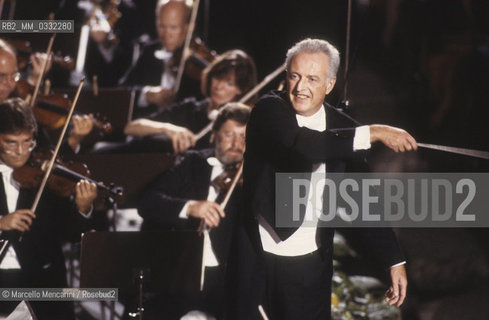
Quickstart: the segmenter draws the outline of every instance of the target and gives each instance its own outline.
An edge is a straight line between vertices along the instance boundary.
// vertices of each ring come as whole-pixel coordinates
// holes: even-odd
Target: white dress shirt
[[[314,226],[304,219],[303,224],[288,238],[282,242],[272,227],[262,217],[258,216],[259,228],[259,232],[264,251],[277,255],[284,256],[297,256],[307,254],[315,251],[319,248],[316,241],[317,225],[318,219],[313,220],[317,222]],[[300,127],[306,127],[313,130],[322,131],[326,131],[326,115],[325,108],[320,108],[316,113],[308,117],[296,114],[296,118]],[[370,148],[370,132],[368,126],[356,127],[353,149],[358,150],[366,149]],[[313,165],[312,174],[321,174],[326,175],[326,163],[318,163]],[[308,201],[306,207],[305,217],[312,217],[314,213],[311,203],[312,192],[310,192]],[[316,204],[314,210],[322,212],[322,201]],[[324,184],[316,190],[316,194],[323,194]]]
[[[217,158],[213,157],[209,157],[207,160],[208,164],[213,167],[212,168],[209,184],[209,187],[207,199],[209,201],[214,201],[217,199],[219,192],[212,184],[211,182],[224,171],[224,166]],[[212,245],[208,230],[206,228],[204,231],[204,244],[203,259],[205,267],[214,267],[219,265],[218,261],[214,252],[212,248]],[[192,200],[187,202],[181,211],[179,217],[183,219],[189,219],[186,213],[189,205],[196,201]]]
[[[5,194],[7,201],[8,212],[11,213],[15,211],[19,194],[19,184],[14,180],[12,175],[13,169],[4,164],[5,163],[0,162],[0,171],[2,175],[3,182],[5,190]],[[0,264],[0,269],[19,269],[21,268],[14,249],[12,246],[10,246],[4,258]]]
[[[164,70],[161,76],[160,87],[164,89],[168,89],[169,90],[173,88],[175,81],[175,76],[171,70],[169,66],[169,62],[173,55],[173,52],[169,52],[163,48],[155,51],[154,54],[155,58],[163,61],[164,66]],[[146,99],[146,94],[151,88],[151,86],[144,86],[138,100],[138,106],[143,107],[148,106],[148,103]]]

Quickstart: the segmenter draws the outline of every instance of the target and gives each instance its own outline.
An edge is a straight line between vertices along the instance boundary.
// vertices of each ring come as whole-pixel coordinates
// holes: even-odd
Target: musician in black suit
[[[139,107],[146,107],[152,105],[161,108],[167,106],[176,99],[180,100],[187,97],[199,95],[199,81],[190,79],[186,77],[182,78],[182,84],[177,96],[173,89],[180,60],[182,55],[183,47],[189,27],[190,14],[192,9],[185,0],[159,0],[156,7],[156,26],[158,36],[158,40],[150,42],[143,47],[142,52],[135,65],[130,69],[125,77],[121,80],[121,84],[126,85],[133,85],[144,86],[137,103]]]
[[[49,288],[53,287],[62,288],[67,286],[65,265],[61,247],[62,241],[79,239],[81,232],[87,229],[93,201],[97,195],[97,187],[93,184],[83,180],[76,185],[74,200],[60,197],[47,190],[43,193],[36,211],[31,210],[37,190],[21,187],[12,174],[14,170],[23,166],[28,160],[36,145],[35,137],[37,125],[30,107],[22,99],[14,98],[0,103],[0,171],[2,178],[0,182],[0,222],[1,238],[10,240],[10,246],[3,253],[0,265],[0,287],[9,288]],[[71,303],[55,301],[43,302],[35,301],[30,303],[39,319],[73,319],[73,310]],[[10,313],[18,302],[1,302],[0,313]],[[18,236],[23,233],[21,242]]]
[[[371,148],[369,144],[379,140],[397,152],[417,149],[416,141],[404,130],[382,125],[359,126],[348,117],[324,103],[324,98],[333,88],[339,63],[339,53],[332,45],[323,40],[308,39],[298,43],[288,51],[286,60],[287,72],[287,92],[273,92],[265,96],[255,105],[248,122],[244,174],[244,201],[249,233],[257,251],[261,254],[263,263],[262,271],[266,274],[265,292],[263,302],[265,310],[272,319],[330,319],[330,307],[332,266],[332,242],[334,229],[301,225],[289,228],[277,228],[275,216],[288,214],[275,207],[275,174],[281,172],[324,173],[345,171],[350,160],[359,154],[359,150]],[[355,232],[366,241],[374,254],[390,271],[392,285],[386,294],[389,304],[401,305],[405,296],[407,283],[403,259],[392,231],[388,229],[363,230],[359,229]],[[305,209],[309,211],[312,207],[309,202]]]
[[[217,182],[231,169],[241,162],[245,145],[245,130],[250,111],[247,106],[237,103],[229,103],[222,108],[213,126],[212,139],[216,146],[212,149],[206,149],[199,151],[190,151],[185,153],[183,161],[163,174],[152,184],[144,195],[138,208],[138,212],[144,219],[142,230],[197,230],[201,220],[211,229],[204,232],[204,265],[206,265],[203,298],[195,304],[184,307],[182,311],[186,312],[195,308],[211,314],[220,319],[223,315],[227,299],[228,267],[233,239],[236,235],[238,212],[241,207],[241,197],[240,186],[235,189],[226,208],[221,207],[220,203],[223,199],[226,191],[223,185]]]
[[[252,58],[242,50],[235,49],[227,51],[220,55],[203,71],[201,91],[206,98],[202,100],[198,100],[194,97],[186,99],[158,112],[153,113],[147,117],[134,120],[128,123],[124,128],[124,132],[131,137],[129,142],[119,143],[101,143],[95,146],[94,152],[99,153],[161,152],[170,152],[181,153],[192,147],[196,149],[207,148],[211,146],[209,139],[211,135],[210,131],[197,140],[196,135],[210,123],[220,107],[229,102],[236,101],[249,92],[256,84],[256,69]]]

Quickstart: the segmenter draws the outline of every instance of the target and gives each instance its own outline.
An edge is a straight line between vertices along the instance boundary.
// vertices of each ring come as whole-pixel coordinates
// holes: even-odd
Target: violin
[[[39,123],[49,130],[55,130],[61,127],[66,121],[71,102],[66,94],[57,93],[43,94],[38,93],[33,105],[33,113],[38,123]],[[19,80],[16,85],[16,94],[20,97],[26,100],[33,94],[34,87],[24,80]],[[112,127],[111,123],[101,119],[99,115],[96,115],[92,120],[95,127],[105,134],[112,132]]]
[[[239,167],[238,168],[239,163],[235,163],[237,164],[226,165],[223,172],[215,178],[213,180],[211,183],[215,188],[221,191],[224,190],[228,190],[232,184],[233,180],[236,175],[238,171]],[[242,186],[243,180],[242,176],[240,176],[238,182],[236,183],[240,186]]]
[[[243,182],[242,176],[244,160],[240,162],[226,167],[223,173],[217,177],[212,181],[211,185],[224,188],[219,190],[226,190],[225,196],[223,200],[220,204],[223,209],[225,209],[234,190],[237,185],[242,186]],[[199,226],[198,230],[198,234],[202,235],[203,231],[207,229],[204,219],[202,219]],[[214,184],[214,180],[216,180],[216,184]]]
[[[17,40],[9,40],[9,44],[16,50],[17,58],[17,66],[19,70],[24,69],[30,62],[30,56],[34,53],[29,41]],[[75,66],[75,63],[73,58],[69,56],[63,56],[59,54],[55,54],[51,57],[54,64],[64,69],[73,70]]]
[[[186,59],[183,73],[188,77],[192,79],[200,82],[202,72],[208,65],[214,61],[217,56],[216,51],[209,49],[203,42],[200,38],[196,37],[192,39],[190,44],[188,57]],[[176,74],[178,66],[177,63],[181,58],[181,54],[176,56],[171,62],[172,69]]]
[[[96,185],[98,189],[111,196],[122,196],[122,187],[107,186],[90,178],[90,171],[84,163],[70,161],[64,164],[58,156],[53,167],[53,172],[49,177],[47,181],[47,187],[56,194],[62,197],[67,197],[73,194],[75,190],[76,183],[83,179]],[[49,150],[41,149],[33,152],[30,158],[24,166],[14,169],[13,176],[16,181],[24,188],[32,189],[33,188],[38,188],[41,182],[49,160],[53,156],[53,152]]]
[[[119,38],[117,36],[114,32],[114,27],[115,23],[119,20],[122,15],[118,9],[119,0],[109,0],[103,7],[99,4],[93,1],[93,8],[89,18],[89,26],[99,25],[102,29],[107,35],[104,45],[109,46],[113,44],[117,44],[119,42]]]

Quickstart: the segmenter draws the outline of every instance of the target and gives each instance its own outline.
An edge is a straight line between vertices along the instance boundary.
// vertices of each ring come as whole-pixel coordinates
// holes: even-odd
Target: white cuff
[[[147,107],[148,105],[148,103],[145,96],[148,91],[149,91],[151,87],[149,86],[145,86],[141,91],[141,92],[138,99],[137,103],[139,107]]]
[[[192,200],[188,200],[190,201],[187,201],[182,209],[179,214],[179,218],[184,219],[188,219],[187,210],[189,205],[190,205],[196,202],[197,201]]]
[[[370,127],[367,125],[363,126],[360,126],[355,129],[355,134],[353,144],[353,149],[354,151],[361,150],[365,150],[370,149],[371,146],[370,141]]]
[[[402,261],[404,262],[401,262],[391,266],[390,268],[391,268],[402,265],[406,264],[406,261]]]
[[[93,204],[92,204],[90,209],[88,213],[85,213],[87,214],[81,212],[80,210],[79,213],[80,214],[85,218],[87,219],[91,217],[93,210]]]

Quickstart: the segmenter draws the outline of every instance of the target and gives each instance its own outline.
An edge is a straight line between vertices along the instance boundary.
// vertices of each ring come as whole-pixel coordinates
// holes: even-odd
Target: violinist
[[[186,0],[161,0],[157,2],[156,11],[156,25],[159,40],[150,43],[144,47],[141,55],[135,65],[121,82],[125,85],[134,85],[145,86],[142,90],[141,94],[138,100],[138,107],[147,107],[151,105],[161,108],[168,106],[174,101],[182,99],[187,97],[199,95],[199,82],[184,77],[178,96],[173,91],[177,68],[179,64],[185,39],[188,31],[191,8]]]
[[[1,39],[0,40],[0,102],[4,102],[7,98],[17,96],[16,90],[21,76],[17,68],[17,58],[14,50],[8,43]],[[93,123],[89,115],[77,115],[73,117],[73,127],[67,139],[67,145],[62,149],[66,153],[77,153],[80,149],[80,144],[84,137],[90,133],[93,127]],[[38,79],[40,72],[40,66],[45,56],[32,56],[32,61],[33,69],[29,78],[29,82]],[[45,140],[39,142],[41,145],[48,146],[50,142],[47,134],[43,134],[43,128],[40,128],[39,133],[40,138]]]
[[[220,205],[226,191],[223,183],[217,183],[230,167],[234,167],[241,162],[245,149],[245,131],[251,108],[239,103],[228,103],[220,110],[212,129],[212,138],[214,148],[197,151],[189,151],[184,154],[184,160],[174,167],[164,173],[148,188],[141,200],[138,211],[144,220],[142,230],[197,230],[201,218],[212,230],[204,232],[204,244],[207,248],[203,263],[206,267],[203,293],[195,305],[188,302],[192,299],[176,301],[173,307],[178,307],[179,314],[173,314],[167,318],[179,318],[188,311],[197,309],[212,315],[218,319],[222,319],[229,294],[224,294],[230,289],[226,280],[228,276],[228,261],[232,252],[236,253],[231,246],[235,235],[238,212],[241,207],[241,194],[240,187],[235,188],[225,211]],[[161,309],[155,310],[145,310],[145,318],[154,319],[149,315],[161,315],[164,309],[171,306],[159,304]]]
[[[92,204],[97,195],[96,185],[83,180],[76,185],[74,199],[60,197],[46,189],[35,212],[30,210],[37,190],[24,188],[14,178],[16,170],[25,165],[36,145],[37,124],[30,107],[21,99],[15,98],[0,102],[0,171],[2,178],[0,182],[0,224],[1,238],[11,240],[11,245],[0,263],[0,286],[15,288],[63,288],[67,286],[64,259],[61,249],[62,242],[67,240],[74,241],[80,238],[80,233],[87,230],[90,219]],[[38,319],[73,319],[73,311],[72,304],[65,302],[48,302],[32,301],[31,305]],[[19,302],[0,302],[0,314],[9,314]],[[21,231],[22,241],[18,240]]]
[[[97,84],[101,87],[113,87],[117,86],[119,81],[131,66],[134,44],[144,31],[141,22],[139,2],[137,3],[131,0],[84,0],[78,2],[78,8],[81,12],[82,20],[90,27],[89,38],[86,48],[86,58],[83,70],[89,81],[93,81],[93,76],[97,75]]]
[[[223,105],[232,101],[237,101],[256,85],[256,71],[253,59],[242,50],[229,50],[216,58],[202,73],[201,90],[203,95],[208,98],[199,101],[195,98],[188,98],[148,117],[135,120],[127,124],[124,130],[127,135],[135,137],[128,145],[107,147],[96,152],[165,152],[172,151],[179,154],[192,147],[199,149],[209,147],[209,134],[196,141],[195,135],[211,122],[212,114]]]

